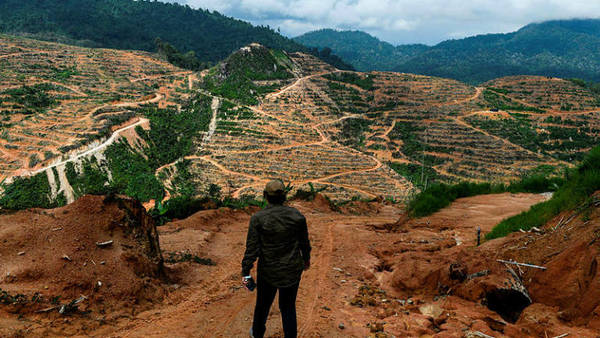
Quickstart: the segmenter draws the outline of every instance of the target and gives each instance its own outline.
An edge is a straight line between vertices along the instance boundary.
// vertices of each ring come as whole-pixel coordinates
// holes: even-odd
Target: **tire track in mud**
[[[314,327],[314,318],[318,305],[322,289],[324,288],[328,273],[331,268],[331,259],[333,252],[334,241],[333,230],[335,224],[334,219],[329,219],[326,233],[323,245],[318,252],[317,259],[312,258],[311,267],[317,270],[315,271],[317,272],[308,270],[316,276],[316,280],[308,282],[304,280],[303,285],[310,285],[310,289],[313,294],[310,302],[308,305],[304,305],[302,310],[303,314],[299,317],[301,320],[298,332],[299,337],[307,336]]]

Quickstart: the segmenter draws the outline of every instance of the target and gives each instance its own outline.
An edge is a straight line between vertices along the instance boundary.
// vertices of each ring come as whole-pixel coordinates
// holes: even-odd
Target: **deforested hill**
[[[514,75],[536,75],[566,78],[580,78],[590,81],[600,81],[600,19],[573,19],[529,24],[515,32],[503,34],[486,34],[455,40],[448,40],[431,47],[423,45],[402,45],[394,47],[363,32],[339,32],[331,30],[324,30],[307,33],[295,39],[306,45],[319,47],[328,46],[337,54],[361,71],[387,70],[450,78],[473,84],[478,84],[495,78]]]
[[[476,87],[454,80],[419,75],[382,72],[365,73],[341,71],[311,55],[299,52],[289,53],[252,43],[239,49],[213,67],[199,73],[175,67],[151,53],[78,47],[0,35],[0,179],[0,208],[13,209],[60,206],[88,193],[101,194],[114,192],[127,195],[149,204],[169,198],[164,205],[156,204],[157,212],[165,217],[182,218],[180,211],[194,210],[195,200],[209,197],[224,203],[245,203],[260,196],[265,182],[274,177],[290,183],[290,196],[313,196],[318,192],[337,202],[382,197],[397,201],[407,198],[417,188],[437,182],[486,181],[505,183],[536,173],[553,174],[580,161],[588,150],[600,142],[600,96],[584,83],[540,76],[515,76],[496,79]]]
[[[0,2],[0,32],[14,35],[21,34],[38,39],[62,42],[90,47],[152,51],[156,50],[155,38],[169,43],[182,52],[193,51],[200,61],[214,63],[225,58],[234,51],[253,42],[257,42],[269,47],[289,51],[308,51],[306,47],[283,36],[268,27],[254,26],[247,22],[224,16],[217,12],[192,8],[173,3],[165,3],[154,1],[114,0],[46,0],[42,1],[24,0],[6,0]],[[326,61],[341,69],[351,69],[342,60],[328,53],[321,55],[315,50],[311,51]]]

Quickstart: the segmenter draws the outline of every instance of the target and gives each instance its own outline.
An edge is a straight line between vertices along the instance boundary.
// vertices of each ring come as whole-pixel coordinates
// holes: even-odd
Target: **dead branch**
[[[109,241],[101,242],[96,242],[96,245],[99,247],[105,247],[109,246],[113,244],[113,240],[107,240]]]
[[[530,264],[525,263],[521,263],[512,261],[508,261],[499,259],[496,261],[506,264],[513,264],[513,265],[529,267],[534,268],[545,270],[547,269],[546,267]]]
[[[496,338],[492,336],[490,336],[479,331],[471,331],[467,333],[466,337],[470,337],[471,338],[475,337],[480,338]]]
[[[82,295],[82,296],[74,300],[73,300],[67,304],[64,304],[59,307],[59,313],[64,315],[65,314],[77,310],[77,305],[87,299],[87,297],[86,297]]]

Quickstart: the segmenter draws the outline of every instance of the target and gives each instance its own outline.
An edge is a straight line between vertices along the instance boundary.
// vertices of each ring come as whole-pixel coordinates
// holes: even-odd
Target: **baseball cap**
[[[272,180],[266,184],[265,189],[264,188],[265,193],[271,196],[274,196],[281,195],[285,194],[285,186],[281,180]]]

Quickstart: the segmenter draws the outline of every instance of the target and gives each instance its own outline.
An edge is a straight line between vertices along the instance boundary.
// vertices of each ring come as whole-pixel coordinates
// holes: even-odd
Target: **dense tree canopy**
[[[0,3],[0,32],[12,34],[26,33],[36,38],[95,47],[156,51],[156,37],[167,43],[182,53],[173,55],[177,62],[192,68],[201,66],[195,62],[195,57],[200,62],[216,62],[225,58],[234,51],[254,41],[271,48],[289,51],[309,51],[306,47],[279,34],[269,27],[254,26],[249,23],[224,16],[218,13],[205,10],[199,10],[173,3],[165,3],[154,1],[110,0],[3,0]]]
[[[575,20],[551,21],[527,25],[514,33],[480,35],[463,39],[445,41],[435,46],[430,47],[423,45],[402,45],[395,47],[379,40],[363,32],[353,31],[340,32],[332,30],[321,30],[302,35],[294,39],[308,46],[323,47],[327,46],[356,68],[363,71],[376,70],[390,70],[451,78],[474,84],[500,77],[512,75],[540,75],[566,78],[573,77],[600,82],[600,19],[579,19]]]

